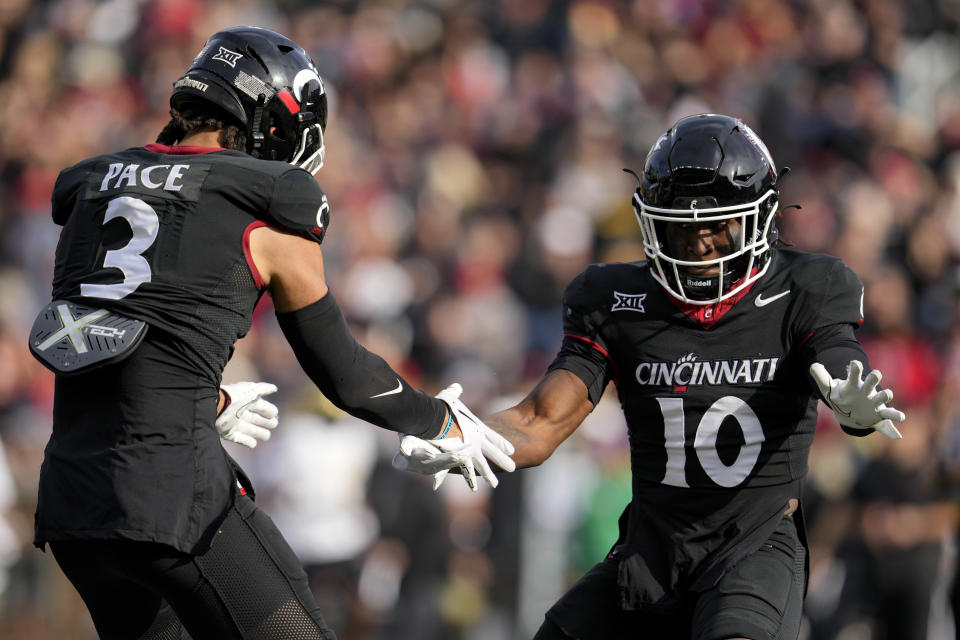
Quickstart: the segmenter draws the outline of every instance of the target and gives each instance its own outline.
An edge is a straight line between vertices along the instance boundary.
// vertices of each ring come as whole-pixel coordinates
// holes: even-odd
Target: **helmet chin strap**
[[[265,138],[264,134],[261,130],[261,123],[266,102],[266,95],[261,93],[258,98],[250,128],[248,144],[248,153],[257,158],[262,158],[264,153],[264,146]]]

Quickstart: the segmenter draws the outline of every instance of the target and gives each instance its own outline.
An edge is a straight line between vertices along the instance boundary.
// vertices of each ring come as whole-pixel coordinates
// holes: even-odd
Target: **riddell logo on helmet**
[[[232,67],[235,67],[238,60],[242,57],[241,53],[232,51],[224,47],[220,46],[218,52],[212,56],[211,60],[217,60],[225,63]]]

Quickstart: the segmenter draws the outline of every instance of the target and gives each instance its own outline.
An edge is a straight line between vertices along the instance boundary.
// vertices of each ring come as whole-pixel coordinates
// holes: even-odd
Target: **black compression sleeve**
[[[807,367],[814,362],[821,362],[834,379],[846,377],[848,366],[851,360],[859,360],[864,366],[864,371],[871,371],[868,356],[854,334],[853,326],[849,324],[835,324],[817,329],[801,346],[799,351]]]
[[[328,292],[322,299],[299,310],[276,314],[280,326],[303,369],[324,395],[340,408],[357,417],[384,428],[425,438],[432,438],[441,431],[447,408],[442,401],[413,388],[380,357],[357,343],[332,293]]]
[[[816,330],[801,346],[799,350],[807,371],[813,362],[820,362],[833,378],[846,378],[849,364],[852,360],[859,360],[863,365],[864,372],[869,372],[871,368],[868,356],[855,336],[853,325],[844,323],[822,327]],[[842,430],[851,435],[864,436],[873,433],[873,429],[854,430],[841,425]],[[808,376],[811,386],[820,395],[816,383]]]

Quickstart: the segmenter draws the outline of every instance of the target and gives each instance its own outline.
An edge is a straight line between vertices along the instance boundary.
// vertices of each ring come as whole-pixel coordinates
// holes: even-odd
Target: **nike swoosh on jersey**
[[[399,393],[402,391],[403,387],[402,382],[397,378],[398,386],[394,389],[375,395],[369,397],[372,399],[382,397]]]
[[[757,307],[762,307],[775,301],[789,294],[791,290],[787,290],[775,295],[768,298],[763,298],[762,294],[758,294],[754,302]]]

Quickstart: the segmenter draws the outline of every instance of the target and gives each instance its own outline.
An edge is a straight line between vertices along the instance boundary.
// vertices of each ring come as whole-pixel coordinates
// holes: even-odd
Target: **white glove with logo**
[[[513,445],[505,438],[478,419],[459,399],[463,388],[456,382],[435,396],[445,402],[461,430],[464,439],[457,437],[426,440],[411,435],[401,434],[400,449],[392,460],[395,468],[434,476],[433,490],[439,488],[451,468],[459,468],[472,491],[477,491],[476,469],[493,489],[498,485],[498,480],[488,462],[492,462],[506,472],[513,472],[517,466],[509,456],[515,451]]]
[[[892,439],[899,439],[903,437],[893,423],[905,421],[904,413],[885,404],[893,399],[893,393],[889,388],[878,392],[876,388],[882,377],[878,370],[873,370],[861,381],[863,366],[861,362],[853,359],[848,368],[847,378],[843,380],[832,377],[821,363],[813,363],[810,368],[810,373],[840,424],[853,429],[873,429]]]
[[[270,438],[271,432],[278,424],[278,408],[262,397],[277,391],[277,386],[263,382],[239,382],[231,384],[220,387],[227,397],[227,404],[216,420],[215,424],[221,438],[252,448],[256,447],[258,440],[265,441]]]

